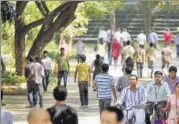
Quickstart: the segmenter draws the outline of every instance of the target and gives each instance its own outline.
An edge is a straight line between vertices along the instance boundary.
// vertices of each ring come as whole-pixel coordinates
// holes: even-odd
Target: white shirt
[[[1,107],[1,124],[13,124],[13,118],[12,114],[5,109],[6,108]]]
[[[118,31],[115,33],[115,39],[118,40],[116,41],[120,43],[122,40],[122,33]]]
[[[122,38],[123,42],[131,41],[131,37],[129,33],[125,31],[123,32],[122,33]]]
[[[150,32],[152,33],[149,33],[148,37],[148,41],[151,43],[156,44],[158,41],[158,35],[154,32]]]
[[[99,32],[98,39],[103,38],[104,41],[107,41],[107,32],[104,30],[100,30]]]
[[[46,57],[43,59],[42,60],[43,65],[45,70],[51,70],[52,60],[51,58],[47,56],[48,57]]]
[[[111,42],[111,37],[112,37],[113,40],[115,35],[114,31],[111,31],[110,28],[107,32],[107,42]],[[113,36],[111,36],[111,35],[112,35]]]
[[[75,47],[78,55],[79,54],[85,54],[85,47],[84,43],[80,42],[77,42],[75,45]]]
[[[43,82],[43,78],[45,74],[44,69],[44,68],[40,63],[36,62],[34,65],[34,69],[33,67],[34,71],[34,78],[36,79],[34,79],[37,85],[38,84],[42,84]]]
[[[137,40],[139,44],[140,45],[144,45],[146,41],[146,35],[142,33],[141,33],[137,36]]]

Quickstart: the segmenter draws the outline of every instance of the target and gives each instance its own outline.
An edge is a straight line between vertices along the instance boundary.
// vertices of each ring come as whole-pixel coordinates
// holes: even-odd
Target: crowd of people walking
[[[147,37],[142,30],[136,38],[137,43],[139,47],[134,46],[130,35],[125,28],[121,34],[120,28],[115,32],[111,30],[106,31],[101,28],[96,47],[95,45],[96,56],[95,60],[90,64],[86,62],[85,45],[82,41],[79,41],[74,45],[77,52],[77,65],[75,66],[74,83],[78,82],[80,102],[80,109],[85,109],[89,107],[89,87],[92,87],[96,92],[99,104],[99,111],[101,122],[101,124],[125,124],[123,123],[132,124],[134,123],[139,124],[150,124],[158,121],[164,124],[179,124],[179,78],[177,75],[177,67],[171,66],[172,60],[172,51],[170,47],[172,40],[175,40],[177,51],[176,56],[179,57],[179,32],[174,39],[168,28],[164,33],[164,39],[165,47],[161,51],[161,59],[162,63],[161,70],[166,67],[168,68],[169,75],[165,75],[162,71],[154,71],[154,64],[156,59],[158,38],[157,34],[151,30]],[[28,57],[28,62],[25,68],[25,75],[27,82],[27,97],[29,105],[26,108],[34,108],[29,112],[28,119],[29,124],[78,124],[78,115],[75,109],[67,105],[65,101],[66,101],[68,94],[67,88],[68,82],[68,77],[70,69],[70,62],[68,57],[65,53],[65,49],[63,46],[55,59],[56,64],[55,68],[58,81],[56,86],[53,91],[53,96],[56,101],[54,106],[53,106],[44,111],[43,92],[48,92],[48,87],[50,80],[50,75],[52,68],[52,60],[48,55],[48,51],[43,51],[43,57],[35,56]],[[122,71],[125,75],[120,76],[116,82],[113,76],[108,73],[113,57],[115,69],[117,69],[119,63],[117,59],[121,56]],[[143,69],[146,64],[151,71],[149,76],[152,80],[145,88],[141,85],[139,85],[139,78],[143,78]],[[5,123],[5,114],[1,116],[2,124],[12,124],[12,115],[4,109],[4,113],[6,112],[10,123]],[[133,73],[135,66],[137,70],[137,74],[135,76]],[[39,100],[39,108],[36,108]],[[64,86],[61,83],[63,78]],[[91,77],[91,73],[93,73],[92,79]],[[114,102],[114,106],[110,105]]]

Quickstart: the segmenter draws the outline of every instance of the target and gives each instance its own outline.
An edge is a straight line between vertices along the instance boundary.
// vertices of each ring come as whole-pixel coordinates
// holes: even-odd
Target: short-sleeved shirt
[[[125,60],[129,57],[133,58],[134,53],[135,55],[135,50],[132,46],[128,45],[124,47],[123,52],[124,60]]]
[[[176,85],[179,81],[179,77],[177,75],[176,77],[174,81],[175,82],[170,82],[170,79],[168,75],[167,75],[163,77],[163,81],[167,82],[169,86],[172,93],[172,94],[175,93],[176,89],[175,87]]]
[[[113,86],[114,88],[115,83],[114,78],[110,75],[106,73],[102,73],[98,74],[95,78],[94,82],[95,82],[97,86],[98,98],[99,99],[103,99],[112,98],[111,90]]]
[[[90,67],[91,66],[86,63],[81,63],[77,65],[76,68],[76,69],[78,73],[78,81],[88,81],[89,79]]]
[[[172,51],[171,49],[167,47],[168,48],[164,48],[162,51],[163,55],[163,60],[167,62],[170,62],[171,64],[172,59],[171,61]]]
[[[147,49],[146,52],[146,59],[149,61],[153,61],[154,62],[156,56],[156,52],[155,48],[151,47]]]
[[[145,55],[145,49],[141,48],[138,48],[137,51],[137,62],[144,63],[145,59],[144,61]]]
[[[58,69],[59,71],[63,71],[68,70],[68,57],[66,55],[60,56],[62,55],[57,55],[56,60],[56,61],[58,65]]]

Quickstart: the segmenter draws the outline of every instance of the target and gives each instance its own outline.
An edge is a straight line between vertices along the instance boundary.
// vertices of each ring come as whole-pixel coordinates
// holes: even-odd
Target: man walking
[[[129,40],[126,45],[123,49],[122,52],[122,56],[124,62],[128,57],[134,58],[135,50],[131,45],[130,41]]]
[[[76,50],[77,54],[77,63],[79,63],[80,56],[85,55],[85,45],[80,39],[75,45]]]
[[[50,81],[49,76],[50,78],[50,73],[52,66],[51,68],[52,63],[52,59],[48,56],[48,51],[45,50],[43,53],[43,57],[44,57],[42,60],[43,65],[45,70],[45,77],[43,82],[44,90],[45,91],[47,91],[47,88]]]
[[[27,96],[29,104],[30,105],[26,107],[29,108],[35,107],[34,106],[35,102],[34,100],[36,96],[35,96],[37,88],[36,89],[36,84],[34,78],[34,72],[35,74],[34,70],[35,72],[34,67],[34,61],[35,61],[33,57],[29,57],[28,59],[28,63],[25,68],[25,77],[27,81]]]
[[[144,48],[146,41],[146,36],[142,30],[138,35],[137,37],[137,41],[140,47],[141,46]]]
[[[86,60],[86,56],[84,55],[80,57],[80,65],[79,63],[76,67],[75,76],[75,84],[76,82],[76,78],[78,74],[78,83],[80,96],[81,108],[84,109],[82,108],[87,108],[88,106],[88,85],[90,88],[91,78],[91,72],[90,65],[89,65],[85,62]]]
[[[137,58],[136,63],[137,61],[137,76],[141,78],[143,77],[143,68],[145,61],[145,55],[146,53],[143,45],[140,45],[138,49],[136,51],[137,55],[136,53],[137,57],[135,58]]]
[[[150,45],[152,43],[154,45],[155,49],[157,48],[158,38],[157,32],[156,34],[154,31],[155,30],[150,30],[150,32],[147,38],[147,39]]]
[[[35,79],[34,77],[35,81],[37,90],[36,94],[37,92],[38,94],[39,100],[39,104],[42,109],[43,105],[43,80],[45,75],[44,72],[44,68],[42,64],[41,59],[40,57],[36,56],[35,58],[34,71],[34,75]],[[35,107],[37,103],[37,94],[35,96]]]
[[[123,46],[126,46],[128,41],[131,42],[131,37],[129,33],[128,34],[127,29],[124,29],[122,33],[122,36]]]
[[[162,80],[163,73],[159,71],[156,71],[154,75],[154,81],[150,82],[147,86],[146,93],[147,97],[146,104],[147,104],[146,109],[146,124],[151,124],[150,120],[150,116],[153,114],[154,106],[155,105],[157,105],[157,109],[160,106],[164,107],[166,106],[167,98],[171,95],[171,91],[167,83],[163,81]],[[160,119],[164,119],[164,120],[166,119],[166,115],[164,112],[163,114],[159,113],[159,115],[158,115]]]
[[[175,41],[176,47],[176,53],[177,51],[176,55],[177,53],[177,58],[179,58],[179,31],[177,31],[177,34],[174,41]]]
[[[156,52],[157,54],[155,47],[154,49],[153,43],[150,43],[150,47],[146,50],[146,60],[148,64],[148,68],[151,69],[150,78],[154,77],[153,76],[154,67],[154,63],[156,58]]]
[[[144,87],[140,86],[137,86],[138,81],[136,80],[138,80],[136,75],[130,75],[129,78],[129,86],[125,88],[122,92],[120,99],[117,103],[120,105],[125,105],[126,108],[131,108],[133,109],[129,110],[128,115],[126,115],[126,111],[124,111],[125,115],[128,116],[125,120],[127,121],[132,119],[132,116],[135,115],[136,122],[134,123],[139,124],[144,124],[145,120],[145,112],[144,107],[146,98],[145,95],[145,91]]]
[[[65,88],[67,85],[67,80],[69,69],[70,68],[69,63],[68,56],[65,55],[65,49],[63,48],[60,49],[60,55],[59,53],[56,57],[56,62],[58,66],[58,85],[61,85],[62,76],[63,78]]]
[[[67,105],[66,102],[65,102],[68,95],[67,89],[63,86],[58,86],[54,88],[53,93],[54,98],[56,101],[55,105],[47,109],[48,113],[49,112],[51,119],[51,120],[53,124],[78,124],[78,117],[77,113],[75,109]]]
[[[162,58],[162,69],[166,67],[166,65],[168,69],[169,67],[169,66],[172,62],[172,51],[170,47],[169,48],[169,44],[166,44],[166,46],[162,51],[162,56],[161,54]]]
[[[93,88],[95,88],[96,89],[97,87],[97,92],[99,101],[99,105],[100,115],[101,113],[105,108],[110,106],[112,98],[111,91],[114,97],[115,103],[117,100],[117,98],[115,88],[115,83],[114,78],[110,75],[108,73],[109,69],[109,65],[107,64],[103,64],[102,66],[102,70],[103,72],[99,74],[95,77],[95,79],[93,83]]]

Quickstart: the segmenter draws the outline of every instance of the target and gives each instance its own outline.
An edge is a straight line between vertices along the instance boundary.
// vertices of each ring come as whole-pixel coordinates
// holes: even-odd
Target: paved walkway
[[[98,110],[99,112],[98,106],[98,102],[96,96],[96,92],[93,92],[91,87],[90,89],[89,87],[89,108],[84,110],[79,108],[80,104],[79,97],[78,88],[77,84],[74,84],[73,81],[73,76],[68,79],[69,80],[68,87],[68,93],[67,104],[71,105],[73,107],[77,110],[79,117],[79,124],[99,124],[99,115]],[[6,106],[7,109],[12,112],[14,116],[14,120],[15,124],[26,124],[26,120],[29,109],[25,108],[28,103],[27,104],[27,100],[26,96],[23,95],[19,96],[7,95],[9,96],[5,96]],[[44,108],[47,108],[53,105],[55,101],[54,100],[52,95],[53,87],[54,86],[50,86],[48,92],[44,94]],[[111,69],[110,70],[109,73],[117,79],[117,77],[122,75],[121,68],[121,66],[120,66],[115,70],[113,66],[109,68]],[[155,65],[155,70],[161,70],[161,63],[160,56],[160,52],[159,50],[157,57]],[[93,54],[89,54],[87,57],[87,60],[90,64],[93,59],[94,61],[94,56]],[[148,77],[148,71],[145,67],[144,72],[145,82],[149,80]],[[176,59],[174,58],[172,65],[179,67],[179,59]],[[136,70],[132,73],[136,74]]]

